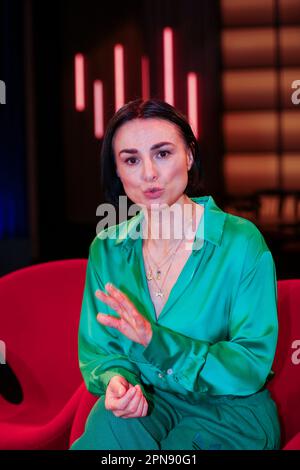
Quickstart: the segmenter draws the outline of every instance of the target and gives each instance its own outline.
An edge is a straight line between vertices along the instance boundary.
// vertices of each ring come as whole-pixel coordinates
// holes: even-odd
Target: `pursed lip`
[[[158,191],[162,191],[163,189],[164,188],[156,187],[151,187],[153,188],[149,188],[143,192],[146,193],[154,193]]]
[[[151,200],[158,199],[161,197],[164,191],[163,187],[162,189],[155,188],[157,189],[155,190],[150,190],[144,191],[144,195],[146,198]]]

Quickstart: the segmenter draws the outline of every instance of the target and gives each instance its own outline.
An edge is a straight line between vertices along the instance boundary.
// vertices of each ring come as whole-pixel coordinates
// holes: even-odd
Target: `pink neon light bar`
[[[141,63],[142,86],[142,98],[147,101],[150,97],[150,79],[149,62],[149,58],[145,56],[142,56]]]
[[[74,64],[75,72],[75,107],[77,111],[83,111],[85,108],[85,87],[84,66],[85,68],[84,58],[83,54],[79,53],[78,52],[75,56]]]
[[[95,137],[100,140],[103,136],[104,132],[104,120],[103,113],[104,115],[103,108],[104,110],[103,103],[103,84],[101,80],[96,80],[95,79],[93,89],[94,87],[94,131]]]
[[[197,139],[199,132],[198,121],[198,81],[196,73],[190,72],[187,76],[187,83],[188,105],[188,120]]]
[[[125,104],[125,95],[124,88],[125,90],[124,79],[124,47],[120,44],[116,44],[114,48],[114,67],[115,89],[115,111],[116,111]]]
[[[170,104],[174,106],[174,84],[173,61],[173,32],[171,28],[167,27],[163,29],[163,43],[164,65],[164,100]]]

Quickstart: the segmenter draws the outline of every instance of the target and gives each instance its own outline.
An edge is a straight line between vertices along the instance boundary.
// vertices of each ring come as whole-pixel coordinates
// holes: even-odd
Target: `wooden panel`
[[[292,195],[286,195],[286,196],[283,200],[281,211],[281,218],[283,222],[288,223],[294,223],[300,220],[297,216],[297,212],[299,215],[298,204],[299,202],[297,197],[296,196],[291,194]]]
[[[299,0],[279,0],[279,4],[280,18],[281,23],[289,23],[294,24],[298,22],[299,24],[300,20],[300,9]]]
[[[270,223],[277,223],[280,219],[280,199],[278,194],[264,194],[262,193],[259,198],[259,203],[258,218],[259,222],[265,226]]]
[[[275,62],[276,54],[275,48],[276,44],[275,30],[272,28],[249,28],[245,29],[223,30],[221,38],[223,61],[224,67],[231,68],[237,68],[263,66],[265,67],[274,66]]]
[[[300,152],[298,153],[287,153],[283,155],[282,163],[283,183],[283,188],[287,190],[295,190],[300,191]]]
[[[274,15],[275,11],[274,6],[274,0],[221,0],[221,9],[222,21],[225,26],[234,26],[272,24],[274,20]]]
[[[222,78],[223,86],[223,96],[225,109],[228,110],[264,109],[273,108],[276,106],[277,91],[276,81],[277,82],[275,70],[271,69],[261,70],[243,70],[225,71]]]
[[[234,113],[228,113],[224,115],[223,122],[224,137],[226,150],[228,152],[276,152],[277,139],[278,119],[275,112],[250,112],[248,113],[236,112]]]
[[[299,200],[296,194],[291,193],[287,192],[286,194],[274,191],[275,192],[270,194],[262,192],[260,195],[259,200],[258,221],[265,226],[269,224],[273,225],[273,229],[278,223],[286,223],[291,224],[297,222],[299,219],[298,215],[299,213],[299,207],[298,209]],[[277,225],[277,230],[280,228]]]
[[[300,27],[285,27],[280,29],[280,55],[281,65],[288,66],[300,66]]]
[[[273,189],[276,187],[278,175],[278,159],[276,154],[226,154],[224,160],[224,171],[227,190],[230,195],[249,195],[256,191],[263,189]]]
[[[281,117],[282,135],[283,143],[283,147],[285,151],[300,151],[300,110],[296,109],[298,110],[292,111],[286,111],[282,113]]]
[[[263,70],[257,69],[249,69],[245,70],[228,70],[224,72],[222,77],[223,97],[223,101],[225,110],[230,111],[239,110],[272,109],[277,106],[277,75],[274,69],[267,69]],[[283,108],[290,108],[294,109],[296,105],[292,104],[291,95],[296,90],[291,88],[291,84],[296,80],[300,80],[300,68],[286,68],[281,70],[280,80],[281,86],[281,104]]]

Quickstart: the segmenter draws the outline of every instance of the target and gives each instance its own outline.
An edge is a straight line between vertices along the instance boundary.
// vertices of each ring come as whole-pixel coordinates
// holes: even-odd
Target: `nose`
[[[157,179],[158,175],[157,169],[155,163],[154,163],[149,159],[150,160],[145,160],[143,164],[143,176],[146,181],[152,181],[156,179]]]

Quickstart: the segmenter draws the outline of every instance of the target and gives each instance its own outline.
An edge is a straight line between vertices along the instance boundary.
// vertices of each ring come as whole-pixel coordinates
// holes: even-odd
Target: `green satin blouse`
[[[143,215],[142,211],[128,221],[102,230],[90,246],[89,256],[79,329],[79,365],[88,390],[97,395],[104,394],[110,378],[118,373],[134,385],[151,386],[174,393],[193,403],[206,395],[250,395],[260,390],[271,375],[278,334],[276,272],[272,256],[261,233],[253,223],[243,218],[226,213],[218,207],[211,196],[191,197],[194,202],[204,205],[204,212],[197,229],[194,241],[194,247],[176,282],[162,311],[157,319],[148,288],[142,252],[143,238],[139,236]],[[95,319],[98,311],[119,317],[115,311],[95,297],[95,290],[104,288],[106,282],[110,282],[128,296],[142,315],[151,322],[153,333],[150,343],[145,347],[130,340],[116,329],[102,325]]]

